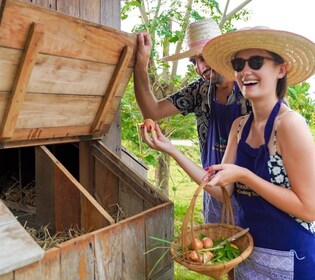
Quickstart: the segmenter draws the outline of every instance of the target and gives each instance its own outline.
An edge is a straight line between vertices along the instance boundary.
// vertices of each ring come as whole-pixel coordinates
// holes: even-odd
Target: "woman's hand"
[[[203,179],[206,181],[208,181],[207,186],[211,187],[212,186],[220,186],[220,187],[228,185],[236,182],[241,181],[244,176],[245,172],[245,169],[241,167],[234,164],[216,164],[218,165],[213,165],[205,169],[207,172]]]
[[[158,124],[156,122],[155,127],[155,129],[152,129],[151,133],[151,137],[147,130],[147,127],[144,125],[141,126],[141,135],[143,140],[150,148],[169,154],[175,148],[169,139],[165,136],[163,134],[160,129]]]

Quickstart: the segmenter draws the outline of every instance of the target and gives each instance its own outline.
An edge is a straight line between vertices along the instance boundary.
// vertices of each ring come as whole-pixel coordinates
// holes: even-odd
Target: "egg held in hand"
[[[154,131],[155,129],[156,123],[151,119],[145,119],[143,125],[144,123],[144,127],[145,125],[147,129],[147,132],[151,133],[153,129]]]

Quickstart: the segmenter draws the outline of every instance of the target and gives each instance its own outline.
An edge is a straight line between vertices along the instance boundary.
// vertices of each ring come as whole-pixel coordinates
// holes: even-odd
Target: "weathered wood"
[[[121,225],[114,225],[98,231],[94,232],[95,242],[95,265],[96,275],[98,275],[98,279],[106,280],[115,279],[124,279],[122,276],[123,260],[124,262],[122,243],[123,234],[122,233]],[[127,251],[124,252],[128,253]]]
[[[97,221],[93,216],[95,215],[99,215],[104,219],[97,219],[97,220],[102,222],[99,224],[94,224],[93,227],[94,230],[115,222],[113,219],[98,203],[89,193],[71,174],[53,155],[46,147],[42,146],[36,148],[38,154],[42,153],[41,157],[46,157],[46,162],[51,164],[54,171],[53,172],[52,177],[54,181],[54,188],[62,188],[66,183],[66,187],[73,189],[86,199],[86,203],[89,202],[91,207],[98,211],[92,211],[88,213],[84,213],[85,217],[90,216],[91,221]],[[60,201],[59,204],[54,205],[55,211],[55,218],[56,226],[61,225],[62,227],[71,226],[71,220],[73,221],[72,225],[80,220],[75,216],[69,217],[68,215],[71,215],[71,212],[75,210],[79,205],[80,200],[78,195],[76,199],[71,199],[71,196],[64,197],[63,200],[60,197],[66,192],[66,188],[65,190],[60,189],[60,192],[55,193],[54,201]],[[70,209],[65,208],[67,203],[70,203]],[[85,230],[90,230],[90,228],[85,228]],[[76,210],[80,211],[80,207]],[[66,219],[67,215],[70,219]],[[72,195],[74,193],[71,191]]]
[[[64,243],[59,246],[60,250],[60,267],[61,275],[60,279],[76,280],[81,279],[95,279],[94,266],[94,234],[87,234],[76,238],[76,242],[68,241]]]
[[[69,0],[65,1],[58,1],[57,10],[59,12],[61,12],[75,17],[79,17],[80,13],[80,7],[79,5],[80,1],[74,0]]]
[[[101,105],[97,113],[91,129],[91,132],[97,132],[101,130],[103,125],[103,121],[109,113],[110,107],[111,107],[114,100],[115,93],[122,77],[127,67],[132,56],[133,51],[131,47],[126,46],[123,50],[121,57],[118,63],[115,71],[112,77],[112,79],[103,98]]]
[[[62,165],[58,166],[54,161],[54,179],[55,203],[54,207],[55,213],[55,224],[57,232],[61,232],[66,230],[70,228],[74,225],[76,225],[80,228],[81,227],[80,218],[80,191],[76,187],[72,179],[68,176],[65,168]],[[52,155],[50,153],[50,157],[53,161]],[[48,152],[46,149],[46,155]]]
[[[91,196],[95,197],[96,201],[106,210],[106,205],[103,204],[101,199],[99,199],[97,194],[95,185],[97,184],[95,179],[95,160],[90,152],[91,146],[91,142],[81,142],[79,148],[80,146],[80,182],[83,187],[88,191]],[[95,228],[95,225],[101,225],[105,226],[110,225],[110,222],[104,221],[103,217],[99,214],[97,209],[91,205],[87,199],[83,196],[81,196],[81,227],[83,230],[87,230]],[[102,185],[102,190],[104,187]]]
[[[14,280],[14,276],[13,272],[11,272],[1,275],[0,276],[0,280]],[[0,0],[0,4],[1,2],[1,0]]]
[[[45,252],[45,254],[44,258],[40,260],[41,273],[41,277],[38,279],[45,279],[49,280],[56,279],[63,279],[61,278],[60,269],[60,249],[58,248],[51,248]]]
[[[94,182],[95,186],[94,185],[95,190],[94,191],[95,197],[100,204],[110,213],[117,214],[117,210],[116,207],[119,206],[120,202],[119,194],[120,184],[119,178],[108,169],[104,163],[97,158],[94,158],[94,164],[95,172],[94,176],[95,180]]]
[[[43,36],[43,32],[41,30],[38,25],[32,24],[26,42],[26,49],[22,57],[21,62],[19,68],[17,72],[16,79],[13,85],[12,93],[5,112],[0,130],[0,138],[11,138],[13,134],[17,121],[25,96],[26,91],[32,71],[35,65],[37,57]]]
[[[4,0],[1,7],[0,20],[0,117],[5,121],[6,129],[2,135],[7,139],[1,143],[3,148],[19,145],[28,145],[42,143],[54,143],[56,138],[66,138],[58,142],[69,142],[68,136],[76,141],[88,136],[87,140],[99,138],[110,130],[111,123],[117,119],[120,102],[133,70],[134,60],[134,49],[136,45],[136,36],[119,30],[85,21],[43,8],[37,5],[29,4],[16,0]],[[39,26],[45,34],[29,81],[26,76],[16,76],[27,36],[28,28],[33,24]],[[61,3],[59,8],[66,11],[80,2],[70,2],[63,8]],[[20,81],[23,91],[14,90],[14,79]],[[127,49],[125,60],[121,59],[121,53]],[[9,108],[10,115],[4,108]]]
[[[121,9],[120,4],[121,6],[121,1],[100,0],[101,14],[100,23],[104,25],[109,26],[120,29],[121,25],[121,12],[120,14]],[[120,157],[121,153],[121,118],[120,107],[118,109],[113,120],[110,128],[107,132],[102,139],[102,142],[112,151],[118,156]]]
[[[107,149],[105,145],[99,141],[95,141],[93,145],[92,154],[97,158],[114,174],[122,181],[131,187],[132,190],[137,193],[138,196],[143,198],[147,202],[151,205],[157,205],[164,202],[168,200],[161,192],[156,191],[152,191],[151,185],[147,182],[142,179],[139,175],[129,169],[127,165],[120,160],[117,156]]]
[[[31,237],[17,220],[10,211],[0,199],[0,242],[1,246],[0,255],[0,275],[5,274],[19,268],[37,261],[43,257],[44,252],[38,245]]]
[[[85,1],[80,1],[80,18],[96,23],[100,23],[101,12],[100,11],[100,0],[83,0]]]
[[[24,2],[27,2],[42,6],[43,7],[50,8],[48,9],[56,10],[56,2],[58,1],[54,0],[24,0]]]
[[[159,244],[154,240],[150,238],[152,237],[159,238],[165,240],[172,241],[174,238],[173,231],[174,233],[174,222],[171,217],[173,217],[173,213],[174,209],[172,204],[161,204],[163,205],[156,206],[155,209],[160,209],[156,211],[150,211],[145,212],[145,226],[146,250],[148,251],[161,245],[163,246],[168,244]],[[165,247],[164,249],[158,249],[154,250],[146,255],[147,271],[147,278],[149,278],[149,274],[152,270],[152,276],[160,273],[164,275],[164,271],[172,268],[172,262],[173,262],[171,254],[168,252],[161,260],[158,265],[156,265],[157,261],[166,251]],[[167,279],[166,277],[161,279]]]
[[[14,280],[21,280],[36,279],[40,279],[41,275],[40,267],[39,262],[36,262],[29,265],[16,270],[14,274]]]
[[[34,22],[42,25],[45,34],[40,52],[53,55],[99,62],[113,64],[117,64],[122,51],[125,46],[135,47],[136,39],[134,35],[109,27],[96,24],[46,9],[36,5],[32,5],[15,0],[3,0],[4,7],[2,16],[0,19],[1,24],[0,43],[1,46],[19,49],[23,49],[27,35],[28,28]],[[70,11],[67,7],[61,8],[62,3],[67,6],[68,1],[59,2],[59,8],[64,11]],[[128,66],[132,67],[134,63],[134,57]]]
[[[146,209],[144,199],[137,194],[133,188],[132,188],[124,182],[121,182],[121,185],[119,191],[119,198],[120,196],[119,202],[126,216],[126,217],[130,217],[139,213],[140,213]]]
[[[79,95],[100,96],[104,95],[104,91],[107,87],[115,70],[115,65],[94,62],[47,55],[43,54],[38,54],[37,61],[28,85],[28,93],[44,93],[69,95],[74,94]],[[22,50],[11,49],[0,47],[0,63],[6,67],[0,67],[0,92],[11,92],[18,65],[22,55]],[[126,74],[122,78],[116,94],[117,98],[123,96],[123,92],[126,85],[132,72],[132,68],[126,68]]]

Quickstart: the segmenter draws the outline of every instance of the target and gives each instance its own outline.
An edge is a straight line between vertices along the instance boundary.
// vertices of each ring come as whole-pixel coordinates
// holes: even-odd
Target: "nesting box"
[[[173,240],[173,203],[109,150],[101,139],[109,130],[134,67],[136,36],[112,28],[92,23],[17,0],[2,0],[0,19],[0,146],[1,150],[31,148],[34,152],[36,206],[33,210],[36,222],[43,225],[49,224],[51,232],[65,230],[74,225],[89,232],[44,251],[30,237],[3,202],[0,203],[0,279],[173,279],[173,264],[170,255],[166,255],[155,267],[162,253],[156,251],[146,254],[151,248],[150,236]],[[113,204],[123,210],[123,219],[116,220],[110,210]],[[76,175],[68,169],[59,156],[67,159],[71,166],[76,166]],[[70,150],[75,152],[75,157],[66,155]],[[64,148],[57,154],[61,144]]]

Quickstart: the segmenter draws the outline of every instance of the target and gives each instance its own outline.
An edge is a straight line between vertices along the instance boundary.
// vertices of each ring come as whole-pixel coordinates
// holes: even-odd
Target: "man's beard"
[[[209,81],[212,85],[218,85],[222,83],[224,78],[223,77],[222,75],[216,72],[215,73],[211,68],[207,68],[209,69],[205,70],[203,74],[207,73],[208,72],[210,73],[209,78],[203,77],[204,79]],[[214,72],[214,75],[212,75],[213,73]]]
[[[210,79],[212,85],[218,85],[222,83],[223,81],[223,76],[216,72],[215,75],[216,76]]]

